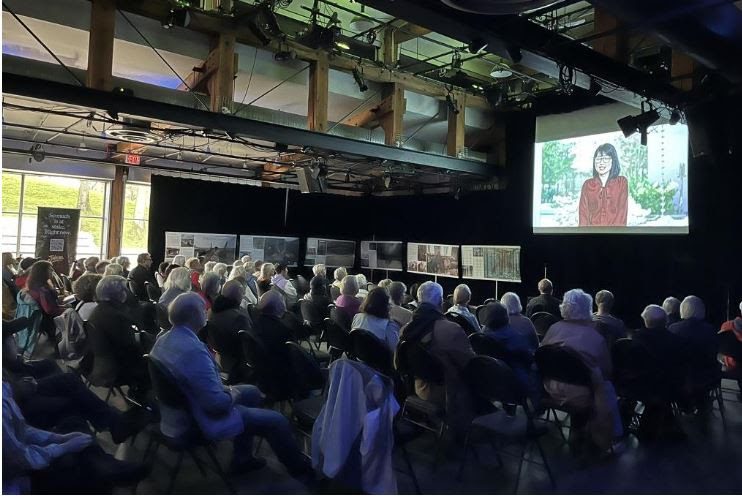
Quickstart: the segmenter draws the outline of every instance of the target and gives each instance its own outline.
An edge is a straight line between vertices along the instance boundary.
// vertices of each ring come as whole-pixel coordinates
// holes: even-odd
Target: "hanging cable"
[[[409,136],[403,141],[401,145],[403,146],[408,141],[411,139],[425,127],[431,123],[437,118],[440,113],[440,110],[428,120],[419,127]]]
[[[253,75],[255,67],[257,56],[258,49],[256,46],[253,60],[248,81],[243,97],[240,102],[240,107],[234,110],[234,116],[245,106],[244,102],[247,96]]]
[[[372,99],[378,95],[379,91],[374,91],[368,98],[362,102],[348,113],[338,120],[333,126],[328,129],[325,133],[328,133],[350,116],[366,104]]]
[[[243,106],[249,106],[268,94],[292,78],[296,76],[304,71],[310,67],[310,64],[302,68],[280,82],[265,92],[248,103]]]

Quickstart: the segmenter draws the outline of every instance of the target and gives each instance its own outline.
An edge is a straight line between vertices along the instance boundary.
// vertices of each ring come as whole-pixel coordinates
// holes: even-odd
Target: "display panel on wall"
[[[240,235],[239,240],[239,257],[249,255],[254,262],[258,260],[275,264],[282,263],[293,268],[298,265],[299,249],[300,241],[298,237],[267,236],[259,235]]]
[[[361,241],[361,268],[395,271],[402,271],[404,255],[403,250],[403,242],[399,241]]]
[[[453,245],[422,243],[407,243],[407,271],[413,273],[428,274],[452,277],[459,277],[458,264],[459,266],[459,249],[458,245]]]
[[[353,267],[355,263],[355,241],[349,240],[339,240],[320,238],[307,238],[307,245],[304,265],[308,266],[312,266],[316,264],[324,264],[329,267]]]
[[[187,258],[204,256],[206,261],[215,261],[229,264],[233,263],[236,257],[237,236],[235,235],[204,233],[182,232],[165,232],[165,259],[169,261],[178,254],[183,255]]]
[[[467,278],[521,283],[520,268],[520,246],[495,246],[473,245],[461,245],[462,277]]]

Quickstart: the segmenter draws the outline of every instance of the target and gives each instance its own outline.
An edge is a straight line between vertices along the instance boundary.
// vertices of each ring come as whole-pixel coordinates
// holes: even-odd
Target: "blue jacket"
[[[231,438],[242,433],[244,429],[242,418],[233,403],[231,393],[222,383],[218,366],[207,348],[190,329],[182,326],[173,328],[159,337],[152,349],[150,355],[168,369],[173,378],[189,401],[190,415],[178,409],[161,406],[161,429],[164,435],[177,438],[187,432],[193,419],[207,439],[216,440]]]

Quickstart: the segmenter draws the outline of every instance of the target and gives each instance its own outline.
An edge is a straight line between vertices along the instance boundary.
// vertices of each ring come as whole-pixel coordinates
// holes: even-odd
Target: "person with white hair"
[[[709,390],[717,381],[720,374],[720,367],[717,358],[719,340],[714,327],[705,320],[706,314],[704,302],[698,297],[691,295],[684,298],[680,305],[680,321],[669,326],[668,329],[685,349],[687,356],[684,362],[688,369],[688,379],[686,383],[686,398],[678,402],[682,409],[689,411],[696,408],[702,411],[710,411],[712,401],[708,396]]]
[[[248,278],[252,278],[254,282],[254,277],[247,270],[244,266],[235,266],[229,274],[228,281],[237,281],[244,287],[243,298],[241,307],[246,310],[249,304],[257,304],[258,300],[257,296],[253,293],[251,288],[247,286],[248,282]]]
[[[227,279],[228,266],[224,263],[219,262],[213,267],[212,271],[218,275],[221,287],[226,281]]]
[[[667,313],[661,306],[654,304],[647,305],[641,314],[644,326],[634,333],[632,337],[632,342],[637,342],[643,345],[647,350],[661,366],[664,372],[672,371],[676,371],[683,365],[681,345],[678,341],[667,329]]]
[[[368,291],[367,287],[368,283],[366,276],[362,273],[356,274],[356,279],[358,286],[359,290],[356,296],[363,300],[368,295]]]
[[[242,260],[240,259],[233,261],[232,268],[233,268],[237,266],[244,266],[244,264]]]
[[[461,326],[445,318],[441,311],[443,299],[443,288],[437,283],[428,280],[417,288],[418,308],[414,311],[412,321],[401,329],[400,340],[413,344],[421,344],[434,356],[441,361],[445,372],[445,385],[437,385],[419,379],[415,379],[415,391],[418,397],[445,406],[448,423],[457,439],[463,438],[474,414],[473,402],[467,385],[460,375],[466,365],[475,355],[468,338]]]
[[[120,264],[123,270],[122,276],[126,278],[130,277],[129,276],[129,272],[130,272],[129,268],[131,264],[130,259],[126,256],[123,255],[119,256],[115,263]]]
[[[313,275],[316,276],[321,276],[326,278],[326,272],[327,272],[325,264],[315,264],[312,268]]]
[[[540,295],[531,299],[526,306],[526,316],[530,318],[537,312],[547,312],[553,315],[557,318],[561,318],[560,307],[560,303],[559,299],[553,296],[553,283],[548,279],[544,278],[538,282],[538,288]]]
[[[240,258],[240,260],[243,264],[243,265],[248,263],[252,261],[251,257],[248,253]]]
[[[392,283],[393,282],[391,279],[387,278],[386,279],[382,279],[378,284],[377,286],[381,288],[384,288],[389,294],[389,287]]]
[[[518,333],[526,338],[530,346],[535,349],[539,347],[539,339],[535,327],[529,318],[521,314],[522,306],[519,296],[512,292],[507,292],[501,296],[500,301],[507,311],[509,316],[509,323],[511,327],[515,329]]]
[[[214,268],[218,263],[215,261],[209,261],[204,264],[204,273],[213,272]]]
[[[142,395],[150,386],[147,366],[143,356],[151,345],[152,340],[146,332],[141,332],[138,339],[132,326],[134,322],[125,305],[128,294],[127,280],[121,276],[103,276],[96,287],[95,293],[97,305],[90,315],[87,323],[91,327],[88,332],[88,341],[94,357],[93,367],[89,380],[95,380],[97,385],[118,384],[131,386],[130,394]]]
[[[602,451],[619,451],[622,447],[623,428],[615,390],[611,382],[612,370],[611,355],[605,340],[595,328],[592,321],[592,297],[579,288],[566,292],[560,306],[561,314],[564,319],[551,326],[544,337],[541,346],[556,345],[570,349],[576,353],[592,373],[593,388],[570,384],[550,379],[544,379],[543,384],[549,395],[560,404],[567,404],[576,408],[595,409],[590,414],[587,425],[587,430],[594,444]]]
[[[116,263],[110,263],[106,268],[102,276],[123,276],[123,268],[120,264]]]
[[[245,273],[244,277],[245,279],[245,284],[250,292],[250,295],[254,296],[257,302],[258,293],[257,284],[256,285],[257,280],[254,274],[255,270],[254,263],[250,260],[246,261],[243,266]]]
[[[464,284],[460,284],[454,289],[453,298],[453,305],[445,313],[455,313],[464,318],[471,326],[473,332],[481,332],[481,326],[477,318],[469,309],[469,303],[471,299],[471,291],[468,285]]]
[[[667,322],[668,326],[680,321],[680,300],[673,296],[669,296],[663,301],[662,308],[666,312],[667,316]]]
[[[268,441],[275,454],[293,476],[304,476],[312,470],[307,461],[299,452],[288,419],[276,411],[261,409],[262,395],[257,387],[250,385],[224,386],[211,354],[205,344],[199,340],[197,333],[208,323],[204,301],[197,293],[186,293],[177,297],[170,305],[168,311],[172,329],[160,335],[149,355],[171,376],[174,381],[187,395],[188,409],[174,408],[161,403],[161,432],[170,438],[178,439],[192,431],[195,424],[207,440],[222,440],[234,437],[233,456],[230,468],[230,473],[241,473],[263,467],[266,460],[253,456],[253,435],[262,436]]]
[[[175,256],[174,256],[172,260],[172,264],[177,266],[184,267],[186,262],[186,258],[183,254],[179,254]]]
[[[615,300],[614,295],[608,290],[600,290],[595,296],[595,304],[598,311],[591,316],[596,325],[596,329],[604,336],[610,348],[617,339],[626,338],[626,328],[624,322],[620,319],[612,315],[613,308]]]
[[[359,311],[362,301],[358,296],[359,288],[356,275],[347,275],[342,279],[341,286],[341,294],[335,301],[336,307],[336,311],[340,312],[347,320],[347,325],[342,325],[349,327],[353,318]]]
[[[348,275],[347,271],[345,267],[339,267],[334,270],[333,276],[335,281],[330,285],[341,289],[342,287],[341,283],[344,277]]]
[[[407,290],[406,286],[403,282],[395,281],[388,286],[388,290],[390,298],[390,318],[394,321],[398,323],[401,327],[406,325],[412,321],[412,312],[402,306]]]
[[[164,291],[158,301],[160,305],[166,307],[179,295],[186,292],[191,291],[192,284],[189,270],[183,267],[179,267],[171,270],[164,284]]]

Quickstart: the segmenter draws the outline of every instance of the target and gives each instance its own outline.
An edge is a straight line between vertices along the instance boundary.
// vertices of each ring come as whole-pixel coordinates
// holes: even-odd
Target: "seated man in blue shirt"
[[[190,412],[161,405],[161,430],[165,435],[175,438],[184,436],[194,420],[207,440],[218,440],[234,438],[234,452],[230,472],[237,473],[256,469],[265,465],[265,460],[252,456],[252,436],[259,435],[266,439],[281,462],[285,465],[292,476],[310,475],[311,468],[308,462],[298,449],[288,420],[278,412],[259,408],[263,396],[257,387],[251,385],[223,386],[218,366],[205,345],[199,340],[196,334],[206,323],[206,312],[204,300],[197,293],[189,292],[177,296],[168,308],[170,322],[174,327],[158,338],[150,354],[157,361],[167,370],[188,400]]]

